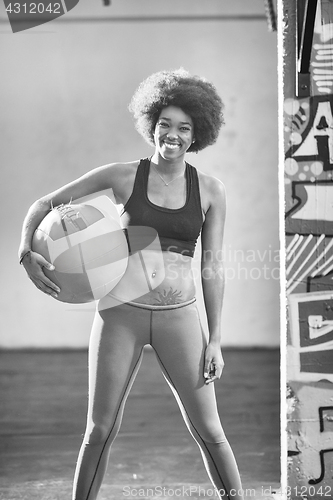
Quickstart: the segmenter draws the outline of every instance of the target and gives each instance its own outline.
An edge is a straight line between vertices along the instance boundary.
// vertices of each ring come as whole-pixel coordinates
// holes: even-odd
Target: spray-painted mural
[[[285,195],[286,217],[286,269],[288,304],[288,479],[290,498],[333,498],[333,4],[328,0],[318,0],[310,65],[311,83],[310,97],[300,98],[285,94],[284,106],[285,130]],[[296,67],[296,59],[286,58],[285,78],[294,78]],[[296,44],[296,36],[286,33],[286,37],[293,36]],[[293,2],[289,0],[288,7],[293,8]]]

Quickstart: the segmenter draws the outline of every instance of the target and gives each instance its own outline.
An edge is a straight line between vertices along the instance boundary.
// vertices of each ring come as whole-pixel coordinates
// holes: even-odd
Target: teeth
[[[166,147],[173,149],[179,148],[179,144],[176,144],[164,143]]]

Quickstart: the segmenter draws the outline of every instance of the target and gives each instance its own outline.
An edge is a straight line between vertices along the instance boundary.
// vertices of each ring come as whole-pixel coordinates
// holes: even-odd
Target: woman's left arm
[[[201,270],[201,277],[205,307],[206,311],[209,331],[209,340],[205,352],[205,360],[204,371],[205,383],[208,384],[221,377],[222,371],[224,364],[221,349],[221,318],[224,289],[224,283],[223,248],[222,250],[224,226],[226,211],[226,198],[224,184],[216,178],[209,178],[210,206],[206,213],[201,235],[202,245]]]

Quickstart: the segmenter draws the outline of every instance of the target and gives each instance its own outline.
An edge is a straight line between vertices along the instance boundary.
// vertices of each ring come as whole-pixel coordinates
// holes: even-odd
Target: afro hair
[[[213,84],[201,77],[191,75],[182,68],[174,71],[162,71],[153,74],[141,83],[131,99],[129,109],[133,114],[136,121],[136,128],[149,144],[154,145],[154,130],[162,109],[172,105],[180,108],[193,119],[195,142],[189,147],[188,152],[197,152],[214,143],[217,139],[221,126],[224,122],[223,117],[223,104]]]

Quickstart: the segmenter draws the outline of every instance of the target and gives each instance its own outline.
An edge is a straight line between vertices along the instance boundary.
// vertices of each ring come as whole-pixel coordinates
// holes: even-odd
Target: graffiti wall
[[[284,111],[286,242],[286,271],[288,302],[288,393],[288,483],[290,498],[331,498],[333,494],[333,3],[329,0],[318,0],[315,21],[310,63],[310,91],[307,97],[297,97],[295,75],[298,70],[297,29],[302,26],[296,6],[301,3],[288,0],[285,4],[284,16],[295,23],[285,28],[285,32]]]

